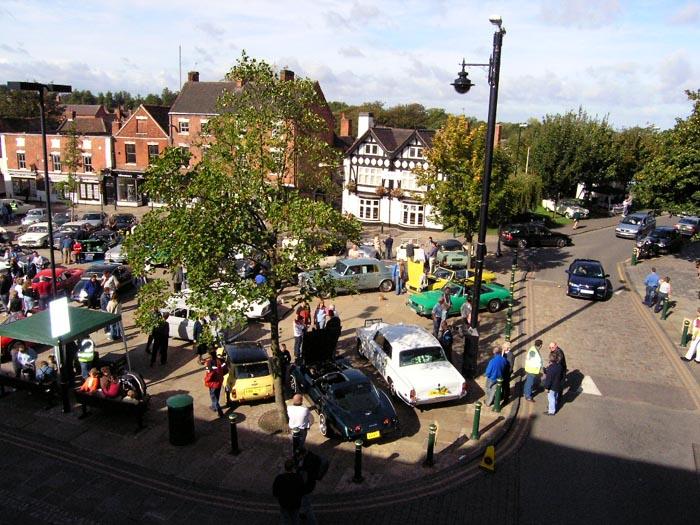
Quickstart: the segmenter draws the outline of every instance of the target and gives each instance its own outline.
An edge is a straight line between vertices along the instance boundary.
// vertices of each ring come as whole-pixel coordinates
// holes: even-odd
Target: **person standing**
[[[224,363],[218,357],[215,350],[211,350],[205,365],[205,369],[204,384],[209,390],[211,402],[211,410],[217,413],[220,418],[224,417],[224,413],[219,402],[220,394],[226,372]]]
[[[184,274],[182,266],[178,264],[174,267],[172,275],[172,281],[175,294],[181,292],[184,279]]]
[[[102,288],[97,280],[97,274],[93,274],[85,285],[84,289],[87,295],[87,300],[86,302],[88,309],[98,309],[100,302],[100,296],[102,292]]]
[[[169,335],[169,325],[167,321],[169,314],[168,312],[163,312],[160,320],[149,337],[146,348],[150,348],[152,342],[153,344],[151,354],[150,366],[152,367],[155,363],[157,355],[160,353],[160,364],[164,366],[167,362],[168,341]]]
[[[207,324],[206,319],[200,318],[195,321],[193,328],[193,344],[196,356],[198,360],[198,364],[202,365],[206,362],[203,357],[207,352],[208,346],[203,337],[204,328]]]
[[[385,249],[385,253],[384,254],[386,259],[392,259],[393,253],[393,243],[394,241],[390,233],[384,240]]]
[[[440,328],[442,324],[447,318],[444,297],[441,297],[438,302],[433,308],[431,313],[433,325],[433,337],[438,338]]]
[[[581,215],[582,214],[578,211],[575,211],[573,214],[573,225],[572,229],[575,230],[578,228],[579,222]]]
[[[392,268],[392,278],[394,282],[395,289],[396,295],[400,295],[402,293],[403,283],[401,276],[402,276],[401,267],[401,261],[397,261]]]
[[[325,327],[327,318],[327,310],[324,299],[320,299],[314,313],[314,325],[316,329],[322,329]]]
[[[94,342],[89,339],[84,339],[80,344],[78,349],[77,356],[80,366],[81,374],[84,379],[87,379],[89,372],[92,367],[95,356]]]
[[[316,521],[311,502],[310,495],[314,491],[316,483],[322,476],[321,472],[322,468],[322,461],[320,457],[302,446],[297,450],[295,454],[297,461],[297,470],[302,477],[303,481],[304,494],[301,501],[300,517],[308,524],[316,524]]]
[[[526,357],[525,366],[526,378],[524,388],[524,396],[527,401],[534,402],[533,395],[533,389],[542,372],[543,363],[540,351],[543,345],[543,341],[539,339],[535,341],[533,346],[528,349]]]
[[[656,291],[659,285],[660,277],[656,272],[656,268],[652,267],[650,273],[646,276],[644,280],[645,290],[645,296],[643,302],[646,306],[652,306],[653,304],[652,298]]]
[[[452,348],[454,339],[452,333],[450,326],[447,321],[443,321],[441,327],[441,335],[439,341],[445,353],[447,359],[451,364],[452,360]]]
[[[287,407],[288,419],[289,419],[288,426],[292,432],[293,444],[294,451],[304,447],[305,442],[311,422],[311,418],[309,409],[303,405],[303,394],[295,393],[292,399],[292,404]]]
[[[697,310],[697,317],[693,322],[691,326],[691,341],[689,345],[689,349],[685,356],[682,358],[687,361],[691,361],[694,355],[696,363],[700,363],[700,307]]]
[[[295,471],[296,463],[294,459],[287,459],[284,464],[284,468],[285,472],[276,476],[273,483],[272,494],[278,501],[280,507],[281,521],[282,525],[298,525],[300,522],[299,514],[301,506],[302,497],[304,496],[304,481],[301,475]]]
[[[293,322],[294,344],[294,353],[295,361],[301,357],[304,336],[305,334],[306,328],[304,320],[301,314],[303,310],[303,306],[298,306],[296,310],[296,314],[295,318]]]
[[[75,263],[82,263],[82,255],[83,247],[77,235],[71,247],[72,258]]]
[[[377,253],[377,257],[378,259],[382,259],[382,253],[380,240],[378,235],[375,235],[373,239],[373,246]]]
[[[467,297],[463,304],[460,308],[460,315],[464,323],[464,328],[468,334],[471,328],[471,323],[472,307],[471,302],[468,297]]]
[[[662,311],[664,302],[670,300],[671,290],[670,277],[666,276],[660,280],[658,288],[658,300],[654,310],[657,313]]]
[[[339,318],[336,314],[334,307],[328,308],[328,316],[325,327],[326,335],[326,343],[330,349],[331,347],[335,351],[342,329],[341,323]]]
[[[502,345],[502,354],[506,361],[507,365],[504,369],[503,373],[502,394],[502,404],[505,404],[510,398],[510,383],[514,367],[514,355],[511,349],[511,344],[507,342]]]
[[[554,416],[557,410],[557,406],[562,388],[563,377],[564,375],[562,365],[557,354],[552,352],[549,357],[549,364],[545,370],[544,388],[545,388],[548,394],[548,409],[545,413],[545,415]]]
[[[62,259],[62,264],[70,264],[73,262],[72,259],[71,251],[73,243],[73,239],[68,235],[66,235],[61,239],[60,244]]]
[[[9,311],[8,303],[9,301],[9,296],[13,283],[13,281],[9,271],[4,271],[0,280],[0,302],[2,303],[2,307],[5,311]]]
[[[123,334],[121,332],[121,316],[122,308],[117,291],[116,290],[112,293],[106,308],[107,312],[120,317],[120,320],[110,325],[107,339],[111,341],[116,341],[121,339]]]
[[[500,347],[498,347],[493,350],[493,357],[490,359],[485,372],[486,380],[486,403],[489,407],[493,405],[498,379],[502,379],[505,368],[507,365],[506,359],[502,356]]]
[[[433,273],[435,269],[435,265],[438,252],[438,247],[437,243],[431,240],[429,245],[428,258],[429,269],[430,273]]]

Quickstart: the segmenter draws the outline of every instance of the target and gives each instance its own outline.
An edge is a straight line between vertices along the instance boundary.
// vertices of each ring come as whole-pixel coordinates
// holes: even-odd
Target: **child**
[[[88,378],[84,381],[79,390],[82,392],[86,392],[91,394],[97,391],[100,385],[100,371],[96,368],[92,368],[89,372]]]
[[[51,367],[47,361],[42,361],[39,363],[39,367],[36,372],[36,380],[41,383],[50,383],[56,380],[56,373],[55,369]]]
[[[140,402],[139,401],[136,396],[136,392],[133,390],[129,390],[122,400],[123,402],[133,404],[137,404]]]

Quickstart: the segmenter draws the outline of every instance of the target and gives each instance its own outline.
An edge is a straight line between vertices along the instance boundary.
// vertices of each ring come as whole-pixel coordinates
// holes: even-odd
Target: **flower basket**
[[[353,180],[352,180],[348,182],[345,187],[351,193],[355,193],[357,190],[357,182]]]
[[[382,197],[386,196],[389,192],[390,191],[386,188],[382,186],[380,186],[375,189],[375,193],[380,197]]]
[[[401,200],[404,196],[404,193],[402,189],[400,188],[393,188],[390,193],[391,197]]]

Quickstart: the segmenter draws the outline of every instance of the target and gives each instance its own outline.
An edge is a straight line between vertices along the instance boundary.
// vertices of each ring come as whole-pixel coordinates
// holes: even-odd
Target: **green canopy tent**
[[[64,349],[65,343],[82,339],[104,327],[117,323],[121,324],[121,316],[104,312],[69,306],[68,310],[70,325],[70,331],[59,337],[52,337],[49,309],[26,318],[8,324],[0,325],[0,336],[26,342],[57,347],[59,351],[60,365],[64,404],[64,411],[69,411],[69,406],[67,400],[67,384],[65,380],[65,354]],[[125,355],[128,369],[131,369],[127,346],[125,337],[123,337]]]

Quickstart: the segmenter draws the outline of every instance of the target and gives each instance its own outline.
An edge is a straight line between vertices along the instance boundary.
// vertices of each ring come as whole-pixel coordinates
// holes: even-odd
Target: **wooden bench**
[[[147,408],[149,398],[148,396],[137,404],[123,402],[121,398],[107,398],[103,397],[98,393],[88,393],[75,389],[74,393],[76,400],[81,406],[82,414],[78,417],[81,419],[87,417],[90,413],[87,408],[89,406],[98,408],[106,412],[123,414],[135,418],[137,422],[137,432],[143,428],[143,416]]]
[[[49,407],[53,406],[53,398],[56,391],[56,383],[41,383],[34,381],[30,381],[6,374],[0,372],[0,397],[4,397],[6,393],[5,387],[9,387],[18,390],[24,390],[41,397],[47,401]]]

